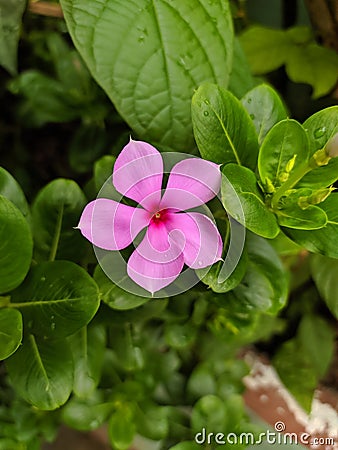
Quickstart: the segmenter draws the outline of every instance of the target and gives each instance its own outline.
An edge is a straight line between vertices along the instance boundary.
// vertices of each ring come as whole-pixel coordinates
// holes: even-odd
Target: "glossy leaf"
[[[314,255],[311,259],[311,273],[314,280],[316,284],[318,290],[321,296],[334,316],[338,319],[338,291],[337,280],[338,260],[330,258],[319,255]]]
[[[166,407],[156,405],[151,402],[145,402],[138,406],[136,413],[135,420],[137,427],[138,433],[142,434],[141,435],[153,440],[159,440],[163,439],[167,436],[169,429],[168,412]]]
[[[94,166],[94,178],[96,190],[99,191],[107,180],[112,176],[113,168],[115,161],[115,157],[114,157],[110,155],[105,155],[97,161],[96,162]]]
[[[328,220],[326,226],[320,229],[308,231],[285,228],[283,230],[285,234],[301,246],[312,252],[322,254],[334,258],[338,258],[337,236],[338,230],[338,195],[333,192],[325,201],[320,204],[321,209],[326,213]]]
[[[170,450],[200,450],[201,447],[196,442],[192,441],[184,441],[170,448]]]
[[[305,164],[309,157],[309,146],[307,134],[301,125],[295,120],[286,119],[273,126],[266,136],[260,149],[258,160],[258,168],[260,177],[262,184],[266,187],[266,191],[269,192],[268,184],[272,184],[276,188],[280,187],[296,169]]]
[[[99,307],[99,295],[97,285],[85,270],[69,261],[55,261],[43,263],[34,266],[23,284],[13,292],[11,300],[22,312],[27,330],[35,335],[52,339],[58,339],[71,335],[90,322]]]
[[[268,210],[264,202],[263,196],[258,187],[255,174],[248,168],[234,164],[227,164],[223,170],[222,189],[222,201],[225,208],[232,217],[253,232],[267,238],[273,238],[277,236],[279,229],[275,215]]]
[[[338,106],[333,106],[317,112],[311,116],[304,122],[303,126],[308,135],[310,144],[310,154],[312,155],[316,151],[324,147],[327,142],[338,130]],[[304,187],[319,188],[329,186],[337,180],[338,176],[338,158],[334,158],[329,161],[328,165],[320,167],[311,171],[301,179],[297,186]]]
[[[212,2],[205,0],[193,0],[188,3],[179,1],[155,1],[150,3],[145,0],[128,2],[91,0],[89,9],[87,0],[62,0],[61,3],[68,27],[75,45],[79,51],[94,77],[106,92],[123,118],[141,138],[146,138],[155,144],[182,152],[194,146],[191,131],[190,102],[193,91],[203,82],[210,81],[226,85],[228,81],[231,67],[233,33],[230,9],[227,1],[219,0]]]
[[[31,263],[33,245],[30,228],[26,220],[20,211],[11,201],[0,195],[0,240],[1,244],[0,259],[0,293],[5,293],[10,291],[16,287],[22,282],[28,271]]]
[[[192,119],[195,139],[202,157],[217,163],[222,164],[232,163],[243,164],[254,169],[256,165],[258,150],[258,146],[257,137],[253,123],[248,114],[238,99],[228,91],[219,86],[209,83],[200,86],[192,98]]]
[[[17,48],[20,35],[22,18],[26,5],[26,0],[9,0],[1,2],[0,8],[0,65],[9,71],[13,76],[17,70]]]
[[[195,404],[192,411],[191,418],[192,427],[195,432],[200,432],[204,427],[210,432],[219,432],[219,430],[225,430],[228,419],[228,413],[226,408],[225,403],[222,399],[215,395],[207,395],[200,398]]]
[[[113,309],[120,310],[129,310],[137,307],[149,301],[149,298],[136,295],[128,292],[118,286],[114,283],[107,277],[99,265],[97,267],[94,274],[94,278],[97,283],[99,287],[101,298],[107,305]]]
[[[261,144],[269,130],[277,123],[287,118],[287,113],[284,105],[281,99],[275,90],[268,85],[262,84],[247,92],[246,95],[240,100],[249,114],[254,124],[258,138],[259,145]]]
[[[77,261],[84,255],[87,250],[86,245],[80,233],[73,228],[77,226],[82,211],[86,203],[86,199],[83,193],[77,184],[73,180],[60,179],[56,179],[43,188],[38,194],[32,208],[32,215],[35,246],[35,255],[38,260],[55,259],[69,259]]]
[[[7,308],[5,309],[0,309],[0,360],[6,359],[8,357],[16,351],[20,344],[22,339],[22,317],[19,311],[12,309]]]
[[[6,361],[7,367],[12,384],[17,393],[27,401],[36,407],[43,410],[52,410],[57,408],[66,402],[72,390],[73,378],[73,364],[72,357],[67,340],[50,341],[46,340],[38,340],[32,333],[26,336],[22,346]]]
[[[95,326],[84,327],[70,337],[70,343],[74,361],[74,383],[73,392],[79,397],[88,397],[91,392],[96,388],[100,380],[104,360],[106,337],[105,328],[100,325],[93,325]]]
[[[293,205],[276,211],[279,225],[285,227],[303,230],[314,230],[323,228],[327,224],[328,220],[326,213],[320,207],[311,205],[305,209],[301,209],[298,205]]]
[[[4,168],[0,167],[0,195],[1,195],[11,201],[21,212],[26,218],[29,216],[29,208],[24,194],[20,186],[13,176],[7,171]]]

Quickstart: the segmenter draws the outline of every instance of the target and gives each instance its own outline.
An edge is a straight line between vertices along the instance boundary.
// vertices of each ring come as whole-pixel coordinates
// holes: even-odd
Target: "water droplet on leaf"
[[[254,114],[250,114],[250,117],[253,121],[255,119],[255,115]]]
[[[209,112],[205,110],[203,114],[205,115],[203,116],[208,116],[209,114]]]
[[[315,139],[319,139],[324,136],[324,135],[326,131],[326,127],[322,126],[324,127],[317,128],[314,132],[314,137]]]

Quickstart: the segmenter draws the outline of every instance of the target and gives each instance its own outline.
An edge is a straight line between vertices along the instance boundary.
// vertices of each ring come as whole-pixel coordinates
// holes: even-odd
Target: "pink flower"
[[[113,184],[119,193],[137,202],[136,208],[109,199],[99,198],[89,203],[83,211],[78,227],[86,238],[96,246],[108,250],[120,250],[128,247],[142,230],[146,229],[145,235],[128,260],[127,267],[128,275],[139,285],[148,291],[154,293],[173,282],[179,275],[185,263],[191,269],[203,268],[209,266],[221,259],[222,247],[222,240],[216,226],[210,218],[198,212],[185,211],[202,205],[212,199],[219,192],[221,181],[221,173],[218,165],[198,158],[188,158],[177,163],[171,170],[166,187],[162,195],[163,169],[162,155],[150,144],[140,141],[131,140],[124,148],[115,162],[112,178]]]

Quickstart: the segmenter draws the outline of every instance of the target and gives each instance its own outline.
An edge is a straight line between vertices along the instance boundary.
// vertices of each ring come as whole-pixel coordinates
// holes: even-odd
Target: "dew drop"
[[[254,114],[250,114],[250,117],[253,121],[255,119],[255,115]]]
[[[208,116],[209,114],[209,112],[205,110],[203,114],[205,115],[203,116]]]
[[[56,326],[55,322],[52,322],[51,325],[51,330],[53,330],[54,331],[56,327]]]
[[[249,105],[252,101],[252,98],[248,98],[247,102]]]
[[[314,137],[315,139],[319,139],[324,136],[324,135],[326,131],[326,127],[322,126],[324,127],[317,128],[314,132]]]
[[[46,280],[46,277],[42,276],[44,277],[41,277],[40,281],[43,282]]]
[[[140,43],[143,43],[145,38],[143,35],[140,35],[138,39],[139,44]]]
[[[210,105],[210,104],[209,100],[205,99],[204,102],[206,105]]]

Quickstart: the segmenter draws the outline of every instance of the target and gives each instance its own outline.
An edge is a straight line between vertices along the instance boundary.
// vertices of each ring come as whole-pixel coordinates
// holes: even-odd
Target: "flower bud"
[[[330,157],[333,158],[338,156],[338,133],[337,133],[332,137],[330,138],[325,147],[326,154]]]

